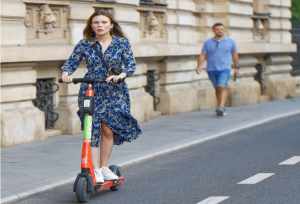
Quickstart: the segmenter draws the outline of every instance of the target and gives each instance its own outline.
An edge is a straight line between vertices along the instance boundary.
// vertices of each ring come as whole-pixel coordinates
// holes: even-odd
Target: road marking
[[[220,196],[218,197],[210,197],[196,204],[217,204],[229,198],[228,196]]]
[[[293,165],[299,162],[300,162],[300,156],[293,156],[295,157],[291,157],[291,158],[284,161],[278,164],[281,165]]]
[[[238,183],[236,184],[255,184],[275,174],[276,173],[259,173],[249,178]]]

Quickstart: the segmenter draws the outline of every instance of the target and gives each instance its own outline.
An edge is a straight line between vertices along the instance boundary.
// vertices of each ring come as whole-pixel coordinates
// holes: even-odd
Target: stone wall
[[[291,36],[289,32],[291,26],[289,20],[291,14],[289,10],[290,0],[155,0],[151,3],[144,3],[137,0],[96,1],[92,0],[2,0],[1,15],[2,26],[1,33],[1,69],[1,125],[2,133],[1,146],[4,147],[38,140],[57,134],[74,134],[80,132],[80,123],[76,113],[78,109],[77,100],[79,85],[60,85],[60,90],[53,95],[54,110],[59,113],[59,119],[55,123],[54,127],[58,132],[45,130],[45,114],[34,106],[31,100],[36,99],[36,87],[31,85],[38,79],[50,79],[56,84],[60,76],[60,68],[66,59],[68,59],[78,41],[83,38],[82,32],[88,18],[95,10],[104,9],[110,11],[120,24],[130,40],[137,63],[137,69],[134,75],[127,79],[132,105],[132,114],[141,122],[145,122],[159,114],[172,114],[198,110],[217,106],[214,89],[205,71],[206,61],[202,64],[203,71],[201,75],[196,75],[197,58],[201,51],[204,41],[213,36],[212,27],[214,23],[219,22],[224,23],[226,36],[231,37],[236,41],[240,58],[240,74],[236,82],[230,79],[228,87],[228,106],[235,106],[256,103],[263,101],[284,98],[287,94],[294,95],[299,79],[295,80],[290,74],[291,67],[289,54],[296,51],[296,46],[291,43]],[[160,79],[155,82],[157,89],[156,95],[160,98],[160,102],[154,111],[154,98],[144,90],[148,82],[146,75],[149,71],[160,74]],[[261,94],[261,85],[253,78],[257,73],[256,67],[258,63],[266,67],[266,71],[262,74],[266,88]],[[84,60],[72,77],[82,77],[85,69]]]

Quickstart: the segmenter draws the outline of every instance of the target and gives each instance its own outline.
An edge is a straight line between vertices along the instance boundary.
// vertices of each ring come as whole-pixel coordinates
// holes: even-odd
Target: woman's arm
[[[122,52],[122,59],[125,65],[125,67],[121,74],[117,75],[119,76],[114,75],[107,77],[106,81],[108,82],[112,80],[113,80],[116,84],[119,78],[124,78],[128,76],[128,77],[132,75],[135,72],[136,68],[136,61],[133,55],[132,49],[128,39],[124,39],[124,48]]]
[[[122,75],[125,76],[124,74],[129,77],[130,76],[135,72],[136,68],[136,61],[133,54],[131,47],[131,46],[128,39],[125,39],[124,48],[123,52],[122,53],[122,59],[125,65],[125,68],[123,72]]]
[[[79,65],[83,58],[82,48],[84,40],[81,40],[75,47],[73,52],[70,57],[64,64],[60,69],[62,74],[66,75],[65,71],[66,72],[67,72],[69,76],[74,73]]]

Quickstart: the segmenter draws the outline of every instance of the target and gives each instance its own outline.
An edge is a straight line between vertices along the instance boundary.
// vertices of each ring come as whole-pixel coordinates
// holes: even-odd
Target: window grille
[[[59,115],[58,113],[54,112],[53,107],[55,106],[53,103],[53,94],[58,91],[59,87],[57,83],[53,83],[53,79],[37,79],[37,83],[33,84],[37,88],[36,95],[36,99],[32,100],[33,104],[38,108],[45,113],[45,127],[46,129],[53,128],[54,124],[58,119]]]
[[[297,51],[296,53],[292,53],[291,55],[293,58],[294,59],[292,63],[291,64],[293,68],[293,70],[291,72],[292,75],[299,75],[300,73],[300,22],[298,23],[292,23],[292,30],[290,31],[292,35],[292,42],[296,44],[297,44]]]
[[[145,74],[147,77],[147,84],[145,88],[145,91],[149,93],[152,97],[153,96],[154,105],[154,109],[155,111],[157,106],[160,102],[160,98],[156,96],[156,93],[158,89],[157,86],[159,85],[156,82],[160,79],[160,75],[153,70],[154,71],[150,70],[152,71],[148,71],[147,74]]]

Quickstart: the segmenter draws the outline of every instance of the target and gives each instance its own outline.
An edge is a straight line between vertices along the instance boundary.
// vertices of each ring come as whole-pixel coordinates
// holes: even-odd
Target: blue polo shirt
[[[232,52],[236,51],[237,49],[236,45],[233,39],[225,36],[224,37],[220,42],[215,39],[214,37],[209,39],[205,41],[202,51],[202,52],[207,53],[207,71],[219,71],[227,69],[231,69],[232,56]]]

